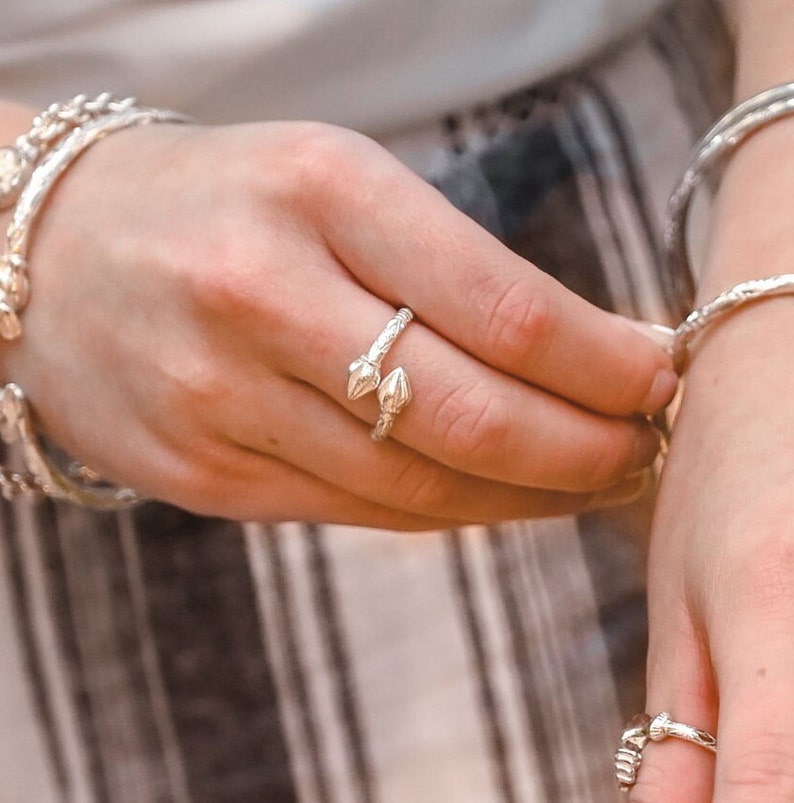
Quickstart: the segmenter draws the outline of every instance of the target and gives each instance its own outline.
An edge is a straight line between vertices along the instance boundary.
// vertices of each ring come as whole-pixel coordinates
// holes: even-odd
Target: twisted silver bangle
[[[690,344],[697,335],[708,326],[728,314],[749,303],[777,296],[794,294],[794,274],[782,274],[765,278],[745,281],[736,285],[690,313],[687,317],[673,332],[671,349],[675,367],[680,375],[687,368]]]
[[[35,119],[31,131],[19,138],[13,148],[0,149],[0,208],[16,203],[6,234],[5,250],[0,259],[0,336],[11,341],[22,333],[19,315],[28,302],[27,252],[37,217],[58,180],[80,154],[98,140],[115,131],[152,122],[186,122],[190,119],[173,111],[136,107],[134,99],[115,100],[109,92],[91,100],[79,95],[66,103],[53,105]],[[48,454],[36,435],[33,413],[23,391],[16,384],[10,383],[0,389],[0,435],[6,444],[19,446],[26,472],[14,472],[0,465],[0,493],[6,500],[22,494],[41,493],[51,497],[102,510],[120,509],[140,502],[143,498],[133,489],[115,487],[103,481],[97,474],[74,460],[65,471]]]
[[[65,102],[55,102],[35,117],[28,132],[19,136],[13,146],[0,147],[0,209],[9,208],[17,199],[36,165],[47,151],[70,130],[74,129],[92,119],[133,107],[137,101],[133,97],[116,98],[112,93],[104,92],[93,98],[80,94]]]
[[[118,488],[102,481],[96,474],[77,463],[72,463],[68,473],[58,467],[47,454],[36,436],[31,409],[22,390],[16,384],[8,383],[0,391],[0,433],[5,443],[11,445],[20,444],[21,454],[27,473],[16,473],[0,468],[0,492],[7,500],[19,495],[38,493],[100,510],[114,510],[128,507],[142,501],[142,497],[135,491],[129,488]]]
[[[189,118],[171,111],[126,106],[121,110],[88,120],[58,142],[33,171],[27,183],[20,192],[6,235],[5,251],[0,259],[0,337],[9,340],[17,339],[22,331],[19,316],[29,299],[29,282],[27,274],[27,252],[36,218],[57,181],[81,153],[96,141],[115,131],[132,126],[158,121],[165,122],[187,122]]]

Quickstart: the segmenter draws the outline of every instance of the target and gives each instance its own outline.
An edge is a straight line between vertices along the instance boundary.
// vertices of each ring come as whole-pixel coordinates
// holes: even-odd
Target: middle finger
[[[485,365],[418,321],[411,323],[383,362],[383,374],[400,364],[407,370],[413,390],[413,400],[399,416],[391,437],[442,464],[470,474],[519,485],[573,492],[588,492],[613,485],[623,477],[652,463],[658,449],[658,436],[644,419],[615,418],[591,412]],[[373,395],[351,402],[346,398],[347,366],[367,350],[395,310],[351,282],[336,279],[312,289],[317,295],[313,315],[293,322],[300,342],[322,344],[321,348],[307,349],[299,366],[285,363],[283,368],[293,376],[318,388],[340,405],[370,425],[378,418],[378,404]],[[343,319],[338,310],[352,311]]]

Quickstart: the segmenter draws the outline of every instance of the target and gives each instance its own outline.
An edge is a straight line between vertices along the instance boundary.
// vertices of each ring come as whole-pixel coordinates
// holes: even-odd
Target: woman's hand
[[[686,386],[685,401],[675,425],[673,443],[661,484],[650,561],[650,628],[648,713],[669,712],[674,719],[718,734],[718,760],[699,747],[673,739],[646,745],[638,783],[630,796],[631,803],[782,803],[794,800],[794,496],[794,372],[790,366],[794,336],[794,300],[782,297],[736,314],[699,346]]]
[[[667,401],[675,385],[668,360],[656,346],[616,317],[593,308],[505,248],[369,139],[318,124],[272,124],[218,128],[155,125],[118,132],[92,148],[73,165],[54,192],[35,234],[30,259],[32,293],[20,342],[6,347],[5,375],[23,386],[47,435],[104,476],[197,512],[243,518],[326,520],[409,528],[562,513],[602,500],[632,494],[642,480],[624,478],[648,465],[657,450],[657,438],[638,413],[652,412]],[[409,305],[418,316],[385,359],[384,372],[403,364],[410,377],[415,399],[398,418],[391,439],[376,445],[368,434],[379,412],[374,394],[352,403],[346,399],[347,365],[363,353],[400,305]]]
[[[716,325],[697,342],[660,489],[651,547],[649,588],[650,630],[647,713],[669,712],[675,720],[717,733],[717,760],[703,749],[674,739],[648,744],[630,803],[782,803],[794,800],[794,463],[794,299],[788,295],[746,307]],[[790,210],[794,189],[794,121],[776,122],[744,144],[729,165],[719,193],[707,270],[703,277],[702,301],[744,279],[791,272],[794,252]]]

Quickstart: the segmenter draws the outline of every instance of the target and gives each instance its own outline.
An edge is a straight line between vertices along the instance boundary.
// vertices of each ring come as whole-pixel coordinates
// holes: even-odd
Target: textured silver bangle
[[[58,180],[84,150],[108,134],[128,127],[156,122],[188,122],[189,118],[172,111],[136,107],[132,98],[117,101],[107,92],[91,101],[80,95],[65,104],[54,104],[35,120],[31,132],[19,138],[13,148],[0,149],[0,208],[16,203],[6,234],[5,250],[0,259],[0,336],[12,341],[21,334],[19,314],[28,302],[27,253],[37,217]],[[25,472],[15,472],[0,466],[0,494],[7,499],[26,494],[38,493],[101,510],[120,509],[143,501],[134,489],[111,486],[86,467],[74,461],[64,470],[52,459],[36,435],[33,413],[23,391],[16,384],[10,383],[0,389],[0,435],[6,444],[19,446]]]
[[[687,168],[669,199],[663,233],[666,262],[670,271],[674,292],[680,307],[679,312],[683,316],[695,306],[695,281],[688,249],[687,222],[694,193],[724,162],[727,157],[754,132],[783,117],[794,114],[794,82],[773,87],[754,96],[731,109],[717,121],[696,146]]]
[[[69,131],[95,118],[134,107],[136,100],[131,97],[120,99],[107,91],[93,98],[80,94],[67,101],[53,103],[35,117],[28,132],[18,137],[13,146],[0,147],[0,209],[8,208],[16,201],[36,165],[48,150]]]
[[[783,274],[760,279],[748,280],[736,285],[690,313],[687,317],[673,332],[671,349],[675,367],[679,374],[683,373],[687,366],[689,355],[689,347],[694,338],[703,330],[726,315],[749,303],[777,296],[794,294],[794,274]]]
[[[8,341],[18,338],[22,332],[19,314],[27,304],[29,296],[29,283],[27,273],[27,254],[31,236],[36,219],[47,198],[60,177],[84,150],[101,138],[120,129],[152,122],[187,122],[188,118],[175,112],[148,108],[126,107],[121,110],[88,120],[59,141],[34,170],[19,195],[6,235],[5,251],[0,259],[0,336]]]
[[[50,497],[101,510],[123,509],[142,501],[142,497],[132,489],[115,487],[104,482],[94,473],[78,463],[73,463],[68,473],[57,466],[39,442],[35,432],[32,412],[22,390],[16,384],[10,383],[0,389],[0,433],[5,443],[10,445],[19,444],[26,474],[16,473],[0,468],[0,492],[7,499],[26,494],[40,493]]]

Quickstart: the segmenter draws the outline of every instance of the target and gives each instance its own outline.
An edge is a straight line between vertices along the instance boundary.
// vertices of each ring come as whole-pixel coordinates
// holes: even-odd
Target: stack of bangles
[[[688,167],[669,201],[664,230],[665,257],[677,296],[683,300],[683,310],[692,309],[695,285],[687,245],[687,223],[694,192],[713,171],[719,170],[729,155],[748,137],[770,123],[794,113],[794,83],[786,83],[761,92],[728,111],[698,143]],[[695,338],[706,328],[748,304],[781,295],[794,294],[794,274],[781,274],[746,281],[734,286],[688,314],[678,328],[666,330],[670,338],[670,349],[677,372],[682,376],[688,364],[690,347]],[[717,738],[708,732],[673,720],[669,714],[663,712],[656,715],[639,714],[629,722],[622,734],[614,765],[617,782],[621,791],[629,791],[637,781],[645,747],[651,742],[658,742],[668,738],[680,739],[713,753],[717,751]]]
[[[42,208],[60,177],[89,146],[113,132],[134,126],[158,122],[188,122],[188,118],[175,112],[138,106],[134,98],[119,99],[107,92],[92,99],[80,94],[66,102],[52,104],[34,119],[29,131],[17,138],[13,146],[0,148],[0,210],[15,206],[6,233],[4,252],[0,256],[0,337],[11,342],[23,335],[20,317],[29,300],[27,256],[32,232]],[[141,501],[140,495],[132,489],[115,487],[102,481],[96,473],[76,461],[69,461],[63,470],[43,446],[35,432],[33,414],[21,388],[12,382],[0,388],[0,434],[5,444],[19,444],[24,470],[19,472],[0,467],[0,491],[7,500],[22,494],[40,494],[103,510],[120,509]]]

